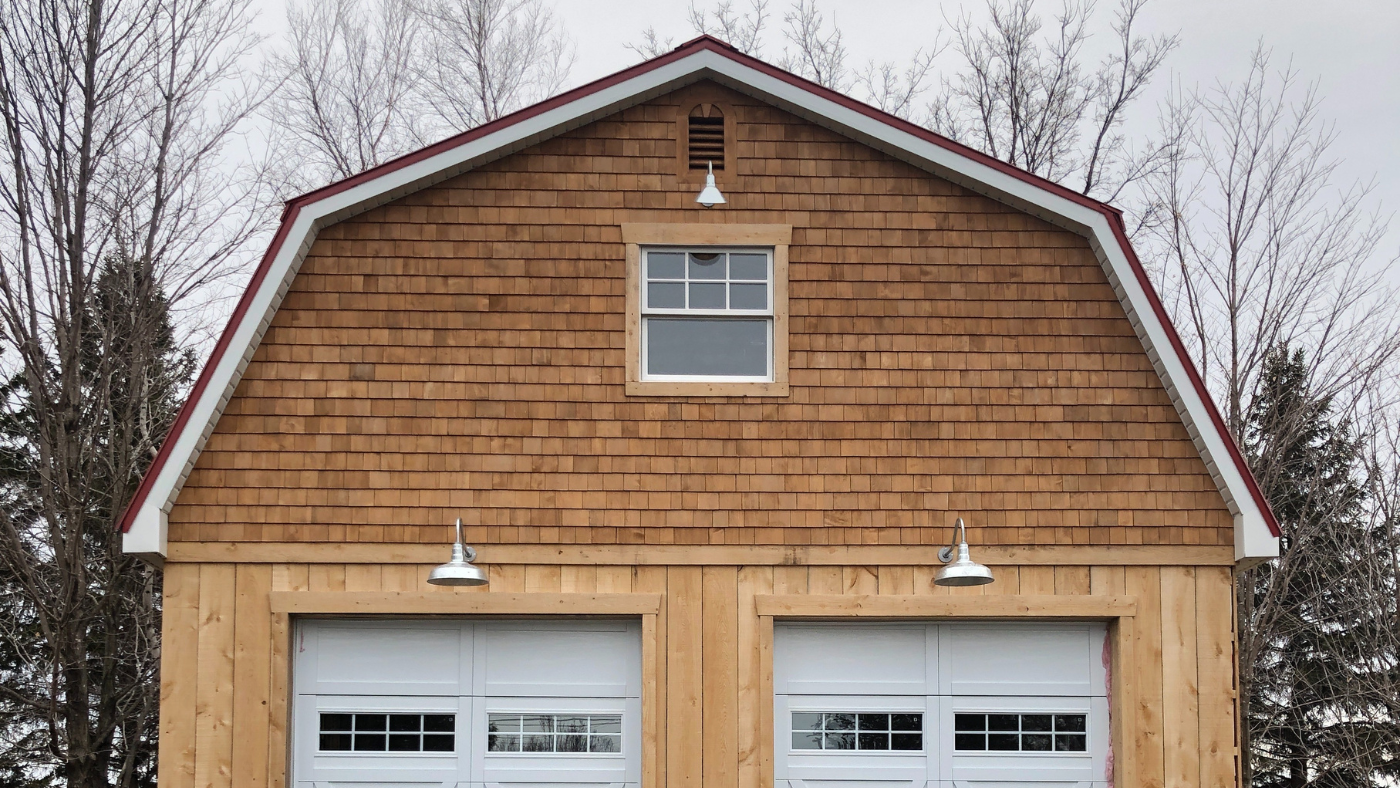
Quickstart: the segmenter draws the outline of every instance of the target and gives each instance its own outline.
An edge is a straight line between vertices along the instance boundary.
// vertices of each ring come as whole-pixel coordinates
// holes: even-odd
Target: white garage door
[[[775,729],[775,774],[778,788],[984,788],[1075,786],[1085,788],[1105,786],[1109,724],[1103,660],[1104,626],[1097,624],[940,624],[797,623],[776,625],[774,649]]]
[[[415,621],[309,620],[299,623],[294,664],[293,777],[298,786],[421,786],[425,785],[636,786],[640,775],[640,626],[634,622],[492,621],[427,620]]]

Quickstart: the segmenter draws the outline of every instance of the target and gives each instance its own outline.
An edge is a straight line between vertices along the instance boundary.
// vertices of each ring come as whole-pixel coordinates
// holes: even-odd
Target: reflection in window
[[[621,715],[561,714],[493,714],[488,714],[488,751],[494,753],[589,753],[616,754],[621,752]]]
[[[954,748],[958,751],[1069,752],[1082,753],[1087,751],[1086,714],[957,713],[955,717]]]
[[[324,752],[454,752],[455,714],[324,712],[320,714],[319,737],[319,749]]]
[[[923,749],[923,714],[917,713],[793,712],[792,717],[792,749],[800,750],[918,751]]]

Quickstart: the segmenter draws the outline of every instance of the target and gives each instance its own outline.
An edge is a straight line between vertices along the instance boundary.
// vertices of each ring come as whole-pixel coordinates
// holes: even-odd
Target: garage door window
[[[324,752],[453,752],[455,743],[455,714],[320,713],[319,749]]]
[[[489,714],[488,731],[488,751],[492,753],[595,753],[616,754],[621,752],[621,733],[622,723],[620,715],[542,714],[493,714]]]
[[[923,714],[913,713],[793,712],[792,717],[792,746],[794,750],[918,751],[923,749]]]
[[[1084,753],[1087,749],[1086,714],[977,714],[957,713],[955,717],[955,751],[1061,752]]]

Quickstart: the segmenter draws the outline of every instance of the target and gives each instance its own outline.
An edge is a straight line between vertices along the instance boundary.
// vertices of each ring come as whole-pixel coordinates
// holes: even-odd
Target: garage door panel
[[[928,783],[923,777],[905,780],[863,779],[859,775],[846,779],[793,779],[777,782],[776,788],[784,788],[784,784],[789,788],[924,788]]]
[[[488,696],[619,697],[638,697],[640,693],[639,675],[640,627],[630,622],[589,622],[569,623],[537,622],[534,626],[509,623],[482,624],[477,627],[475,651],[475,693]]]
[[[936,672],[934,661],[937,656],[937,629],[921,625],[867,625],[855,627],[841,624],[783,625],[782,636],[774,642],[775,692],[782,694],[828,694],[885,695],[926,694]]]
[[[940,641],[939,694],[951,695],[1080,696],[1102,695],[1105,691],[1100,657],[1104,630],[1101,625],[1064,626],[1002,625],[943,625]]]
[[[455,623],[407,626],[390,622],[321,622],[306,622],[301,631],[298,646],[298,692],[334,694],[411,695],[459,695],[463,689],[462,655],[470,653],[470,633]]]
[[[329,781],[373,785],[454,783],[470,758],[470,739],[461,730],[470,718],[470,699],[434,696],[394,696],[390,697],[303,695],[296,698],[296,768],[298,775],[314,775],[316,784]]]

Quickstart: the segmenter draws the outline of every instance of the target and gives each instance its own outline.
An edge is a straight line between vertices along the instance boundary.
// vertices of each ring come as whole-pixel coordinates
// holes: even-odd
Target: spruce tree
[[[1282,529],[1282,559],[1241,573],[1240,627],[1246,744],[1252,751],[1252,784],[1258,788],[1355,788],[1392,784],[1399,762],[1394,640],[1394,584],[1377,562],[1377,545],[1388,540],[1387,526],[1369,515],[1364,448],[1349,422],[1334,412],[1331,400],[1311,394],[1305,354],[1278,347],[1265,360],[1259,392],[1248,415],[1245,443],[1253,467]]]

